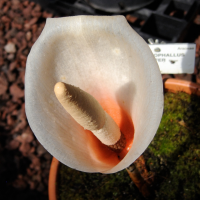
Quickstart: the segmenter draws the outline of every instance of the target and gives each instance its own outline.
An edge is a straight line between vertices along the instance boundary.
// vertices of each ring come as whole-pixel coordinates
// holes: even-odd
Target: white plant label
[[[195,58],[196,44],[182,43],[174,43],[170,44],[153,44],[149,45],[150,48],[156,59],[160,69],[162,75],[163,74],[177,74],[186,73],[190,74],[194,73],[195,62]]]

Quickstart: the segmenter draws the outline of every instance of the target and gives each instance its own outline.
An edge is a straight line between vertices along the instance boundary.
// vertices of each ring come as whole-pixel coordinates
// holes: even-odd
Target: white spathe
[[[163,110],[163,89],[161,75],[156,61],[151,51],[145,42],[129,25],[123,16],[75,16],[77,17],[51,18],[47,19],[46,24],[42,33],[32,48],[27,61],[25,80],[25,103],[27,116],[30,126],[40,143],[55,157],[60,161],[70,167],[85,172],[94,172],[113,173],[121,170],[127,167],[139,157],[148,146],[152,140],[156,132],[160,122]],[[106,94],[109,94],[132,118],[135,130],[133,144],[130,150],[123,160],[115,166],[110,166],[93,158],[91,151],[88,147],[83,128],[75,122],[72,118],[63,108],[56,98],[54,92],[54,86],[59,80],[79,87],[92,95],[99,101],[106,99]]]

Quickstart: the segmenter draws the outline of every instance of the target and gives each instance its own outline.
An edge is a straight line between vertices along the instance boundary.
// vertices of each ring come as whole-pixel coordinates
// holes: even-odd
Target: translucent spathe
[[[163,108],[163,92],[161,75],[157,64],[148,46],[145,42],[129,25],[123,16],[111,16],[107,17],[93,16],[78,16],[71,17],[48,19],[46,24],[42,33],[32,48],[27,61],[25,81],[25,98],[26,112],[29,123],[34,133],[41,144],[55,157],[60,161],[70,167],[85,172],[94,172],[113,173],[121,170],[127,167],[139,157],[147,147],[155,135],[161,119]],[[124,110],[128,113],[133,122],[135,130],[133,143],[131,149],[122,161],[117,164],[110,164],[97,159],[88,144],[88,140],[82,127],[73,120],[69,114],[65,111],[57,100],[54,93],[54,86],[59,80],[79,87],[92,95],[100,102],[105,101],[110,98]]]

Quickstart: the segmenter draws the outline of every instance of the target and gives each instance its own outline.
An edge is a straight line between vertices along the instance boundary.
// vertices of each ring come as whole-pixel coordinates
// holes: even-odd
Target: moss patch
[[[160,126],[154,139],[147,149],[143,154],[146,161],[146,166],[149,171],[155,172],[155,177],[153,185],[156,195],[155,200],[171,200],[185,200],[200,199],[200,98],[183,93],[172,94],[174,93],[166,93],[165,98],[164,111]],[[113,199],[118,200],[125,199],[129,200],[138,199],[136,200],[144,199],[141,195],[137,188],[132,182],[125,170],[115,174],[104,175],[97,173],[94,174],[84,173],[71,169],[61,164],[59,172],[58,191],[59,200],[71,199],[76,200],[107,199],[111,200]]]

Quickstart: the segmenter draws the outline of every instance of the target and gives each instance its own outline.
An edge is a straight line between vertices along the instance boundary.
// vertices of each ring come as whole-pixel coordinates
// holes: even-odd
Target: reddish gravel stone
[[[28,143],[32,142],[34,138],[33,133],[30,128],[29,126],[22,134],[21,136],[22,142],[24,142]]]
[[[32,37],[32,35],[31,31],[29,31],[26,33],[26,37],[27,41],[30,41]]]
[[[0,66],[4,64],[4,60],[3,57],[0,57]],[[1,83],[0,82],[0,84],[1,84]],[[1,89],[0,88],[0,90],[1,90]],[[0,93],[1,93],[1,92],[0,91]]]
[[[11,61],[15,58],[15,54],[13,53],[7,55],[7,60]]]
[[[5,141],[6,146],[4,147],[0,144],[0,151],[3,147],[7,152],[12,151],[18,152],[13,158],[13,162],[15,163],[17,168],[16,173],[19,171],[24,171],[18,177],[10,181],[10,185],[23,192],[26,189],[34,189],[43,194],[47,194],[48,175],[49,171],[50,163],[52,157],[37,141],[27,123],[25,112],[24,95],[24,83],[25,69],[27,56],[34,42],[40,34],[45,24],[44,18],[53,16],[51,13],[43,12],[40,6],[29,1],[13,0],[0,0],[0,65],[1,69],[0,76],[0,96],[2,103],[0,109],[0,125],[4,132],[6,132],[8,137]],[[10,52],[11,48],[6,50],[3,48],[9,43],[13,43],[15,47],[15,52]],[[30,162],[24,169],[24,166],[27,161]],[[35,176],[35,180],[31,179]],[[39,17],[42,20],[38,20]]]
[[[45,11],[43,13],[43,18],[52,18],[53,16],[53,14],[51,13],[49,13]]]
[[[16,100],[16,99],[24,97],[24,91],[15,83],[11,85],[10,88],[10,92],[13,97],[14,100]]]
[[[24,1],[23,4],[26,8],[29,4],[29,1]]]
[[[27,8],[23,9],[23,14],[24,18],[29,19],[31,16],[32,6],[28,5]]]
[[[13,10],[9,10],[8,13],[8,15],[12,20],[15,16],[15,12]]]
[[[14,43],[10,42],[9,42],[5,45],[7,46],[4,46],[5,51],[8,53],[15,53],[16,52],[16,48]]]
[[[35,6],[35,2],[30,2],[30,4],[33,8]]]
[[[13,21],[11,24],[12,28],[17,28],[18,30],[22,30],[23,26],[22,24],[17,23]]]
[[[20,144],[20,142],[14,139],[15,140],[10,141],[10,143],[5,147],[10,150],[14,150],[18,148]]]
[[[39,145],[36,150],[37,153],[39,157],[43,155],[43,154],[47,152],[45,148],[40,144]]]
[[[10,18],[4,15],[4,16],[1,17],[1,22],[3,23],[10,22],[12,20]]]
[[[11,83],[15,81],[17,76],[16,73],[9,71],[7,71],[6,74],[9,82],[11,82]]]
[[[4,4],[6,1],[7,0],[1,0],[0,3],[0,9],[2,9]]]
[[[16,61],[12,61],[14,62],[10,63],[9,67],[9,71],[13,71],[15,69],[17,62]]]
[[[16,119],[12,116],[10,114],[8,115],[7,116],[7,124],[10,126],[14,126],[15,122],[16,124]]]
[[[29,156],[29,157],[32,162],[30,165],[31,170],[32,169],[35,169],[36,171],[40,170],[40,164],[41,166],[40,159],[38,157],[32,154],[32,155]]]
[[[4,23],[6,33],[8,30],[9,32],[10,26],[10,22],[6,22],[7,23]]]
[[[19,189],[21,190],[26,189],[27,185],[27,183],[22,179],[18,179],[14,181],[12,185],[13,185],[14,188]]]
[[[17,32],[18,32],[16,28],[13,28],[7,32],[5,36],[5,37],[7,40],[11,38],[16,36]]]
[[[33,181],[28,181],[29,186],[31,190],[34,190],[36,187],[36,183]]]
[[[20,145],[19,150],[22,154],[23,156],[27,157],[29,154],[30,149],[31,151],[31,147],[29,143],[24,142]]]
[[[32,10],[31,14],[33,17],[37,17],[38,18],[42,16],[42,12],[37,12],[39,11]]]
[[[26,24],[24,26],[25,30],[29,30],[33,24],[34,25],[38,20],[38,17],[35,17],[30,20],[24,23]]]
[[[15,109],[16,111],[16,109],[18,105],[12,102],[13,101],[8,101],[6,104],[6,114],[13,112]]]
[[[4,94],[7,90],[8,88],[8,82],[3,72],[1,72],[0,75],[0,95]]]
[[[34,173],[34,171],[29,168],[25,169],[27,170],[27,175],[32,177]]]
[[[4,6],[3,10],[3,14],[4,12],[6,14],[9,9],[11,5],[11,2],[10,1],[6,1],[6,6]]]

